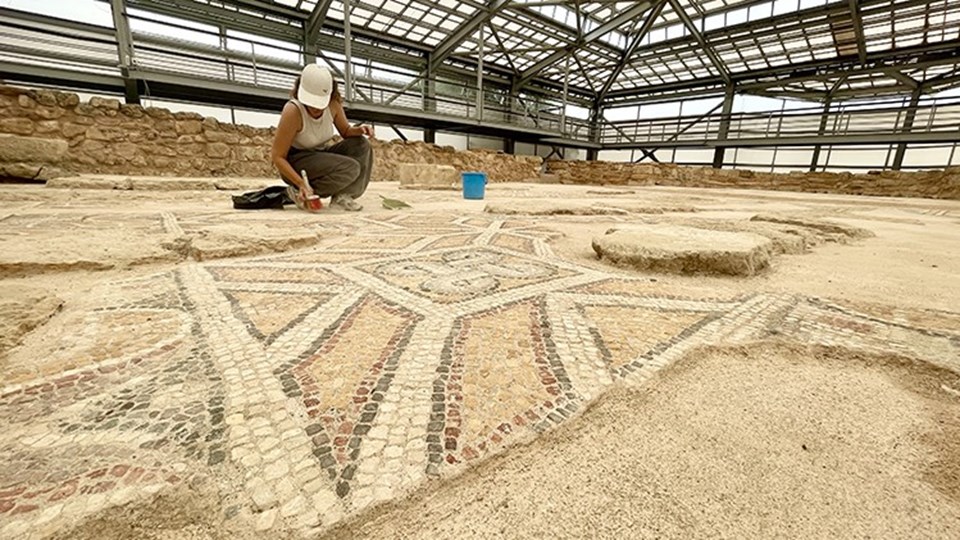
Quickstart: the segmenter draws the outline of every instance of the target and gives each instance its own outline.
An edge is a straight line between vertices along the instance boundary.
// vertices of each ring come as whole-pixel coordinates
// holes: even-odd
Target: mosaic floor
[[[256,530],[309,535],[377,503],[386,501],[564,423],[613,383],[637,384],[695,347],[774,337],[910,355],[958,368],[960,314],[844,305],[824,299],[760,293],[733,297],[689,298],[652,294],[649,280],[563,261],[550,250],[551,230],[524,220],[413,213],[364,220],[354,233],[321,248],[249,259],[187,264],[159,274],[102,284],[89,293],[97,305],[49,330],[33,371],[4,379],[0,393],[0,538],[36,538],[111,506],[137,501],[201,475],[218,479],[224,517]],[[197,227],[195,223],[166,213],[164,226]]]

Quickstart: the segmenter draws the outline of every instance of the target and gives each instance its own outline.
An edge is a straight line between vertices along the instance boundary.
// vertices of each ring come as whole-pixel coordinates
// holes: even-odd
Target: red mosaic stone
[[[92,494],[103,493],[112,489],[116,486],[116,481],[106,481],[104,482],[100,482],[91,487],[88,493]]]
[[[38,505],[30,504],[20,504],[15,507],[11,513],[11,515],[14,515],[26,513],[37,510],[39,507]]]
[[[469,461],[470,460],[475,459],[480,456],[475,450],[469,447],[463,448],[462,454],[465,459]]]
[[[124,481],[129,484],[137,481],[145,471],[142,467],[133,467],[129,472]]]
[[[50,492],[55,488],[51,487],[46,487],[48,488],[39,489],[35,491],[29,492],[24,494],[22,498],[29,499],[33,499]]]
[[[20,487],[8,489],[0,491],[0,499],[12,498],[20,495],[26,491],[27,487],[25,486],[20,486]]]
[[[7,512],[14,508],[15,504],[13,501],[7,500],[0,500],[0,515]]]
[[[129,465],[115,465],[110,471],[113,476],[118,477],[122,477],[127,473],[129,469]]]
[[[48,501],[53,502],[64,499],[76,493],[79,485],[79,482],[76,478],[63,484],[55,490],[55,492],[49,497]]]

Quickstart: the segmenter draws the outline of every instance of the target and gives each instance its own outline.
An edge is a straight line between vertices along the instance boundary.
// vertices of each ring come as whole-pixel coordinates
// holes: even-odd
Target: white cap
[[[328,106],[331,98],[333,87],[333,78],[329,70],[312,63],[303,69],[299,88],[297,98],[302,104],[319,109],[323,109]]]

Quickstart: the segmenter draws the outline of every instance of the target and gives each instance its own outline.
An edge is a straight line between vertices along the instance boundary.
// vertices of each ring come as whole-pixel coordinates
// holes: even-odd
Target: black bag
[[[259,191],[249,192],[240,195],[232,196],[234,209],[279,209],[286,205],[294,204],[287,194],[287,190],[286,186],[272,186]]]

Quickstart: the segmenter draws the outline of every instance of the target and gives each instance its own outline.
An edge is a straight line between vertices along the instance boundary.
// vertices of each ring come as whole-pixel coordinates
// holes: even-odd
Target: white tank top
[[[308,112],[302,103],[295,99],[290,101],[296,105],[301,114],[302,122],[302,128],[296,135],[291,145],[297,149],[313,149],[321,147],[334,136],[333,111],[328,107],[320,118],[313,118]]]

